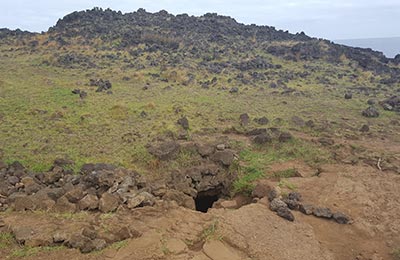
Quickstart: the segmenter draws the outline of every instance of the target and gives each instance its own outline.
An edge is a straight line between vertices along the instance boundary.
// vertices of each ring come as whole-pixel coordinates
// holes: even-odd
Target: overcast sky
[[[12,29],[19,28],[25,30],[40,32],[55,24],[57,20],[72,11],[90,9],[95,6],[128,12],[134,11],[141,7],[149,11],[154,12],[164,9],[173,14],[187,13],[194,15],[201,15],[208,12],[214,12],[234,17],[237,21],[248,24],[253,23],[260,25],[268,25],[293,32],[303,31],[310,36],[325,38],[332,40],[337,39],[388,37],[400,36],[400,0],[270,0],[248,0],[244,1],[234,0],[206,0],[202,1],[192,0],[188,1],[176,0],[86,0],[0,0],[0,27],[6,27]]]

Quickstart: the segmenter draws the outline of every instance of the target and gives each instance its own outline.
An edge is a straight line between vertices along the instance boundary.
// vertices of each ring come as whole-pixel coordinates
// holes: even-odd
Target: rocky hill
[[[338,259],[400,259],[399,217],[400,201],[398,190],[400,183],[400,55],[391,60],[375,50],[347,47],[300,33],[292,34],[267,26],[241,24],[229,17],[211,14],[201,16],[173,15],[165,11],[150,14],[143,9],[127,14],[95,8],[69,14],[41,34],[0,28],[0,255],[10,258],[43,259],[193,259],[201,260],[242,259]]]

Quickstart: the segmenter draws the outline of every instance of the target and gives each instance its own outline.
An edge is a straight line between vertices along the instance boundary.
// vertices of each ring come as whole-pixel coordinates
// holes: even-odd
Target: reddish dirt
[[[130,225],[142,233],[141,237],[127,240],[122,247],[110,247],[102,251],[88,254],[81,254],[78,250],[66,249],[51,251],[42,251],[37,254],[23,258],[44,260],[55,259],[116,259],[120,260],[137,259],[186,259],[209,260],[238,259],[281,260],[290,259],[365,260],[394,259],[391,253],[400,247],[400,192],[400,175],[390,171],[380,171],[377,167],[359,163],[355,165],[339,164],[331,164],[320,167],[318,175],[312,174],[314,170],[301,161],[293,161],[282,164],[272,165],[271,170],[276,171],[292,168],[300,169],[304,175],[286,180],[296,187],[296,191],[302,194],[304,202],[342,212],[351,217],[351,224],[341,225],[331,221],[310,216],[294,211],[295,221],[291,222],[279,217],[269,209],[265,199],[236,209],[212,209],[206,214],[179,207],[174,203],[162,203],[153,208],[147,207],[127,212],[120,212],[112,214],[102,221],[99,214],[86,214],[77,219],[73,218],[60,219],[41,213],[22,213],[12,212],[2,213],[0,217],[9,227],[25,225],[45,233],[47,228],[57,226],[61,229],[77,230],[89,223],[102,223],[112,227],[119,224]],[[400,153],[400,146],[396,143],[385,143],[387,150],[396,155]],[[13,248],[1,248],[0,253],[5,257],[18,247],[14,244]],[[338,141],[334,141],[354,144],[354,141]],[[366,147],[369,141],[360,141]],[[384,147],[377,145],[378,150]]]

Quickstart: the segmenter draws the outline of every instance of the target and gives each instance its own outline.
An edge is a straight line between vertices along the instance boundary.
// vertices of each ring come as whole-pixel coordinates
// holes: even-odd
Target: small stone
[[[228,150],[223,150],[225,151],[218,151],[215,153],[214,154],[211,159],[214,161],[219,162],[226,166],[230,166],[232,163],[234,159],[234,154],[232,151]]]
[[[185,117],[180,118],[177,122],[184,130],[188,130],[189,128],[189,122],[187,118]]]
[[[21,226],[17,226],[12,228],[12,232],[16,240],[19,244],[23,244],[27,241],[31,239],[35,233],[34,232],[32,228],[28,227]]]
[[[360,129],[360,132],[369,132],[370,129],[368,125],[364,124]]]
[[[279,136],[279,142],[284,143],[282,142],[287,142],[291,140],[292,140],[293,136],[290,133],[286,132],[282,132]]]
[[[348,224],[350,220],[350,218],[344,214],[339,212],[333,214],[333,218],[337,223],[342,224]]]
[[[144,202],[146,198],[142,195],[138,195],[134,197],[127,200],[127,206],[130,210],[131,209],[138,207]]]
[[[322,137],[318,139],[318,142],[325,146],[330,146],[334,144],[334,140],[330,138],[324,137]]]
[[[345,95],[345,99],[352,99],[352,93],[346,93]]]
[[[254,143],[261,145],[268,143],[269,143],[273,140],[272,139],[270,135],[265,133],[266,134],[261,134],[256,136],[253,140]]]
[[[9,176],[7,179],[8,183],[12,185],[16,185],[19,181],[19,178],[15,176]]]
[[[300,193],[296,192],[290,192],[288,195],[288,199],[290,200],[301,201],[302,199],[302,197]]]
[[[312,205],[306,204],[300,204],[299,207],[299,211],[303,213],[304,214],[309,215],[313,214],[314,207]]]
[[[78,203],[86,194],[86,192],[84,192],[82,187],[76,187],[68,192],[64,195],[68,200],[69,202],[74,203]]]
[[[270,209],[273,211],[278,211],[278,209],[284,207],[282,208],[287,208],[287,204],[285,202],[278,198],[276,198],[272,200],[270,204]]]
[[[54,207],[55,211],[60,212],[75,212],[76,210],[77,209],[75,204],[70,202],[69,201],[65,196],[63,196],[57,200],[55,205]]]
[[[280,207],[277,212],[277,215],[292,222],[294,221],[294,217],[289,208],[285,207]]]
[[[221,151],[225,150],[226,146],[225,148],[225,144],[218,144],[216,147],[217,150]]]
[[[267,125],[269,121],[265,116],[264,117],[258,118],[254,120],[257,124],[262,125]]]
[[[241,127],[242,126],[247,126],[249,124],[250,118],[248,114],[247,113],[243,113],[245,114],[241,114],[239,117]]]
[[[367,110],[362,111],[362,115],[365,117],[373,118],[375,117],[379,117],[379,115],[380,115],[378,111],[375,107],[371,106],[366,109]]]
[[[102,239],[94,239],[92,242],[93,246],[95,251],[99,251],[105,248],[107,245],[106,241]]]
[[[62,243],[68,240],[68,236],[65,232],[61,231],[59,231],[54,234],[53,235],[53,242],[56,243]]]
[[[104,213],[111,212],[116,210],[119,204],[119,197],[116,197],[118,196],[106,192],[105,194],[104,192],[99,202],[99,210]]]
[[[284,201],[291,210],[297,210],[299,207],[299,202],[297,200],[285,199]]]
[[[314,208],[313,213],[314,216],[324,218],[328,218],[328,219],[332,218],[332,214],[333,215],[330,209],[328,208]]]
[[[99,204],[99,200],[96,195],[88,194],[78,202],[78,206],[80,210],[93,210],[97,209]]]
[[[273,183],[266,181],[259,181],[255,186],[252,192],[252,197],[255,198],[259,198],[268,197],[269,193],[274,190],[274,186]]]
[[[208,145],[204,144],[206,145],[199,145],[197,146],[197,150],[200,155],[204,157],[209,156],[214,153],[215,150],[213,146],[212,145]]]
[[[85,227],[82,231],[82,235],[91,239],[92,240],[96,238],[97,237],[97,233],[94,228],[95,227]]]
[[[239,89],[236,87],[232,87],[229,92],[232,93],[238,93]]]

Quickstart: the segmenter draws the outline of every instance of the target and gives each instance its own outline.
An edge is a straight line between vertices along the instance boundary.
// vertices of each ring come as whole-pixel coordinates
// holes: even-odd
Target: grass
[[[297,188],[298,187],[294,184],[286,180],[281,180],[278,184],[279,187],[282,188],[286,188],[290,190],[295,191]]]
[[[23,246],[19,248],[12,251],[8,258],[22,258],[27,257],[34,256],[40,253],[45,253],[61,250],[65,248],[66,247],[61,246],[57,246],[35,247]]]
[[[115,249],[118,250],[122,248],[127,246],[128,242],[127,240],[123,240],[118,242],[113,243],[110,247]]]
[[[233,183],[234,193],[240,193],[250,195],[254,187],[254,182],[259,179],[266,177],[291,178],[297,174],[296,169],[289,169],[273,173],[272,175],[268,174],[269,169],[268,166],[274,163],[281,163],[296,159],[300,159],[311,165],[315,166],[319,164],[329,162],[330,158],[330,154],[326,151],[311,143],[296,139],[286,143],[274,143],[268,146],[262,147],[254,147],[243,150],[240,154],[240,159],[243,163],[243,165],[235,166],[238,168],[239,178]]]
[[[0,233],[0,249],[4,249],[9,247],[13,244],[14,240],[14,236],[10,233],[5,232],[3,233],[4,232]]]
[[[23,49],[9,52],[10,46],[2,44],[0,50],[2,61],[0,65],[0,142],[6,161],[18,160],[35,172],[47,171],[56,158],[69,158],[76,162],[73,171],[78,172],[82,164],[90,162],[104,162],[135,169],[142,173],[153,173],[153,158],[147,151],[145,145],[166,132],[179,133],[182,129],[175,123],[183,114],[189,118],[191,136],[204,132],[206,127],[217,133],[232,127],[238,127],[238,115],[247,112],[251,118],[265,116],[272,122],[267,126],[291,127],[290,118],[294,115],[317,121],[340,121],[343,114],[354,122],[365,122],[359,112],[365,107],[365,97],[355,98],[350,102],[343,100],[342,89],[331,92],[316,81],[317,77],[326,76],[339,86],[367,84],[370,76],[360,71],[355,72],[361,75],[355,83],[333,77],[329,71],[345,72],[348,68],[346,64],[334,65],[322,61],[293,63],[268,54],[260,49],[255,49],[255,54],[282,66],[282,69],[254,70],[261,74],[268,73],[269,80],[254,81],[248,72],[241,73],[251,83],[245,84],[235,78],[239,71],[228,69],[217,75],[196,66],[202,58],[188,60],[186,65],[147,67],[142,69],[126,67],[122,61],[99,60],[110,64],[102,68],[76,69],[67,69],[51,66],[37,66],[44,60],[53,61],[52,52],[63,52],[50,46],[27,55]],[[253,151],[242,155],[247,160],[256,155],[262,164],[303,156],[310,163],[319,163],[325,156],[320,150],[295,142],[281,147],[274,145],[272,149]],[[267,88],[270,82],[280,79],[280,73],[304,73],[303,65],[313,65],[319,69],[306,79],[299,77],[287,82],[288,87],[307,92],[311,96],[285,96],[272,94],[274,90]],[[111,80],[113,94],[95,93],[93,88],[88,86],[89,78],[100,78]],[[234,54],[227,48],[226,54],[217,56],[218,61],[239,61],[246,59],[245,54]],[[176,167],[190,166],[190,154],[181,154],[176,163]],[[200,87],[200,81],[211,80],[215,76],[219,81],[208,90]],[[393,113],[382,111],[382,117],[376,120],[385,125],[394,117]],[[70,92],[76,88],[88,91],[88,97],[83,100]],[[222,89],[237,85],[240,90],[236,96]],[[95,55],[92,47],[86,46],[80,49],[84,55]],[[115,54],[114,50],[97,50],[96,56]],[[188,85],[183,84],[190,72],[196,79]],[[159,74],[171,82],[164,82],[157,78],[153,78],[150,73]],[[135,63],[146,63],[146,55],[135,58]],[[280,117],[285,121],[281,124],[274,126],[273,119]],[[330,131],[340,133],[340,126],[331,126]],[[243,171],[252,175],[261,176],[252,169]],[[77,51],[73,40],[68,51]],[[160,59],[163,54],[158,52],[150,55]],[[143,110],[149,115],[144,119],[140,115]],[[266,170],[262,166],[252,167],[260,171]],[[248,128],[259,127],[251,122]],[[316,130],[304,130],[317,135]],[[127,51],[121,51],[121,55],[129,55]],[[121,80],[128,75],[132,80]],[[148,82],[149,90],[142,89]]]
[[[202,240],[207,241],[213,239],[222,240],[222,236],[220,235],[218,235],[218,219],[214,219],[209,226],[204,229],[201,236],[202,238]]]
[[[291,178],[296,176],[297,174],[297,170],[294,168],[290,168],[292,169],[287,169],[279,171],[273,173],[272,176],[278,178]]]
[[[396,249],[392,251],[392,255],[394,259],[395,260],[400,260],[400,248]]]

